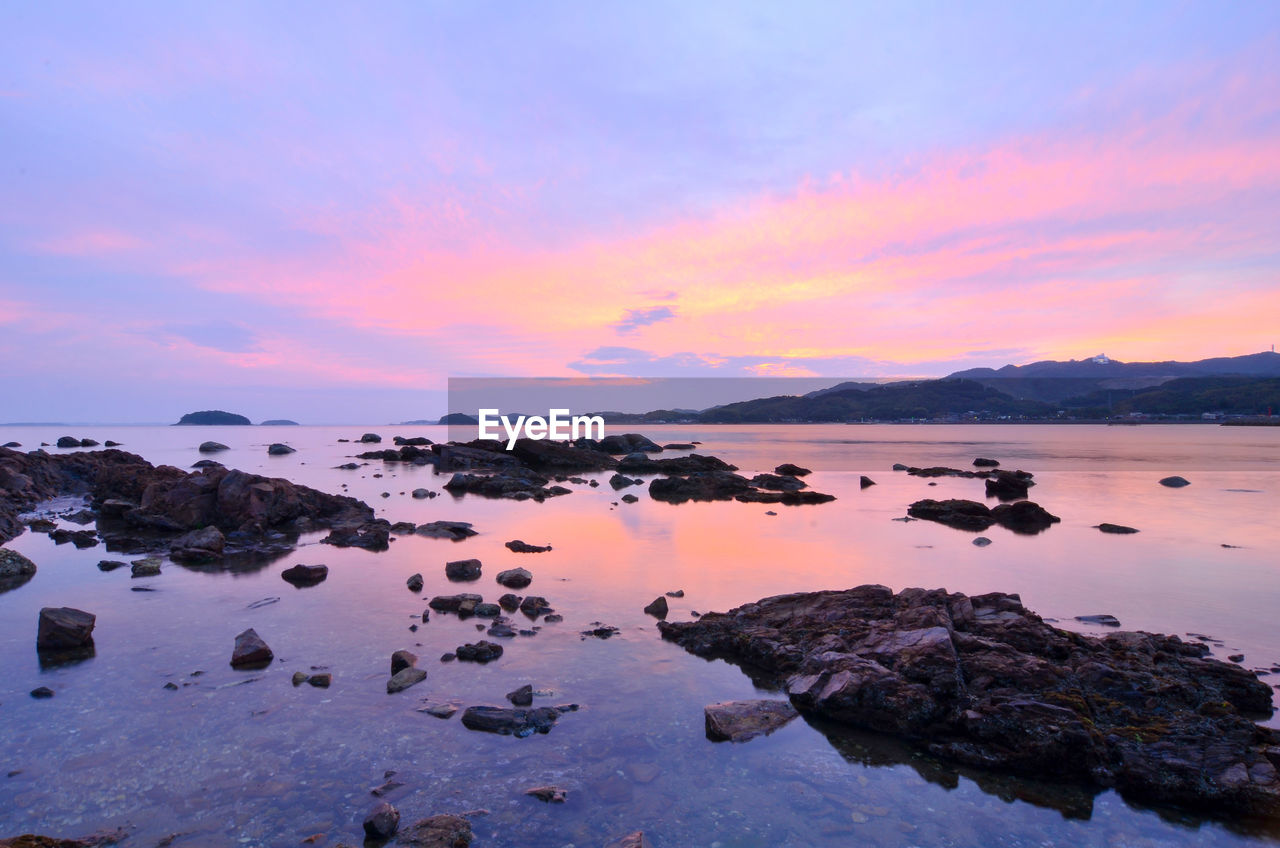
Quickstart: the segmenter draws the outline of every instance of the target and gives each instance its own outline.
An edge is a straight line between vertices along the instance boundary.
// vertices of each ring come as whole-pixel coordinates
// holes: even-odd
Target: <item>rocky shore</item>
[[[1115,788],[1128,797],[1226,812],[1280,816],[1280,734],[1254,722],[1272,713],[1270,688],[1245,668],[1207,658],[1205,645],[1143,632],[1116,632],[1097,638],[1054,628],[1023,606],[1017,595],[993,594],[971,597],[942,590],[907,589],[896,594],[885,586],[869,585],[852,589],[778,596],[689,622],[658,622],[663,637],[702,657],[726,659],[742,666],[759,684],[782,689],[801,712],[910,740],[933,754],[965,765]]]

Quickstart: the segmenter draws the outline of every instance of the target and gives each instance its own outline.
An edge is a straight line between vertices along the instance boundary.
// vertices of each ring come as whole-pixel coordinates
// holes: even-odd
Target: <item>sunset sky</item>
[[[1280,7],[1275,3],[647,3],[6,4],[0,22],[0,421],[171,421],[191,409],[214,408],[315,423],[406,419],[440,414],[448,376],[681,375],[918,376],[1051,358],[1186,359],[1254,353],[1280,340]]]

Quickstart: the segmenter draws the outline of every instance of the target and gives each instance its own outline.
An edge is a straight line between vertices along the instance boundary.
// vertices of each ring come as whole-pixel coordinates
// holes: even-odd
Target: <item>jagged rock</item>
[[[255,668],[267,666],[274,659],[274,654],[265,642],[251,627],[235,637],[235,645],[230,663],[233,668]]]
[[[1179,488],[1191,485],[1189,481],[1182,477],[1177,475],[1163,478],[1158,482],[1163,486],[1173,488]]]
[[[549,545],[541,546],[528,544],[519,539],[506,542],[505,547],[514,552],[521,553],[536,553],[549,552],[553,548]]]
[[[800,715],[790,701],[772,700],[748,700],[716,703],[706,706],[704,710],[706,737],[713,741],[727,741],[740,742],[771,733]]]
[[[477,559],[469,559],[447,562],[445,566],[446,577],[451,581],[467,582],[477,580],[481,577],[482,569],[482,562]]]
[[[531,584],[533,576],[529,571],[523,568],[516,568],[499,572],[495,580],[506,588],[520,589],[524,588]]]
[[[875,481],[865,475],[861,475],[859,483],[861,489],[865,489],[870,487],[876,485]]]
[[[363,828],[367,837],[379,840],[386,840],[394,836],[398,828],[400,820],[400,814],[390,803],[382,802],[375,807],[364,820]]]
[[[307,587],[316,585],[324,581],[327,577],[329,569],[326,565],[310,565],[299,564],[284,570],[281,574],[282,579],[297,587]]]
[[[291,454],[297,452],[294,448],[282,443],[273,443],[268,448],[268,454],[275,456]]]
[[[481,642],[465,644],[456,649],[455,654],[458,660],[474,662],[484,664],[500,658],[504,652],[501,645],[481,639]]]
[[[470,523],[451,521],[436,521],[419,525],[415,531],[416,534],[424,537],[449,539],[455,541],[460,541],[466,538],[477,535]]]
[[[394,694],[409,688],[426,679],[428,672],[414,667],[406,667],[392,675],[386,685],[387,694]]]
[[[229,447],[221,443],[214,441],[206,441],[198,446],[198,452],[203,453],[212,453],[229,450]]]
[[[661,619],[665,619],[669,611],[668,603],[665,596],[660,596],[643,608],[643,612]]]
[[[401,831],[396,844],[412,848],[468,848],[472,843],[472,829],[470,823],[460,816],[450,815],[437,815],[419,821],[406,831]]]
[[[996,593],[971,597],[942,590],[909,589],[896,594],[885,586],[863,586],[851,590],[781,595],[688,623],[659,623],[662,636],[701,656],[724,658],[750,667],[757,686],[783,686],[800,711],[911,740],[937,756],[970,765],[1117,788],[1126,797],[1248,814],[1280,815],[1280,782],[1267,751],[1280,742],[1280,734],[1250,720],[1272,712],[1270,687],[1242,668],[1207,658],[1208,647],[1169,636],[1122,632],[1096,637],[1056,629],[1023,607],[1017,596]]]
[[[38,622],[37,649],[42,651],[72,649],[88,647],[93,645],[92,635],[96,622],[96,615],[78,609],[67,607],[53,608],[47,607],[40,610]]]

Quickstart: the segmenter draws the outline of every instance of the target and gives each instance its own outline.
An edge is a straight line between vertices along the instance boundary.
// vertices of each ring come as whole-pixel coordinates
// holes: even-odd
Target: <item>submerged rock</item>
[[[704,707],[706,737],[713,741],[727,741],[740,742],[771,733],[797,717],[799,713],[789,701],[775,700],[749,700],[716,703]]]
[[[783,686],[800,711],[912,740],[934,755],[974,766],[1114,787],[1126,796],[1238,812],[1280,815],[1280,786],[1271,757],[1280,735],[1249,718],[1272,714],[1270,688],[1244,669],[1207,658],[1208,647],[1171,636],[1122,632],[1096,637],[1056,629],[1022,606],[1018,596],[995,593],[972,597],[943,590],[908,589],[896,594],[882,585],[853,589],[777,596],[689,623],[659,623],[662,636],[703,657],[721,657],[752,668],[756,684]]]
[[[776,467],[774,470],[776,474],[800,477],[805,476],[813,472],[809,469],[790,463],[785,463]]]
[[[558,786],[550,785],[545,785],[525,790],[524,794],[535,798],[546,803],[564,803],[567,798],[567,790]]]
[[[427,671],[410,666],[402,669],[390,677],[386,685],[387,694],[394,694],[405,690],[421,682],[427,678]]]
[[[509,550],[519,553],[534,553],[549,552],[553,548],[549,545],[541,546],[528,544],[519,539],[506,542],[505,545]]]
[[[529,571],[523,568],[516,568],[499,572],[495,580],[501,585],[508,588],[519,589],[525,588],[531,584],[533,576]]]
[[[1074,620],[1086,623],[1097,624],[1116,628],[1120,627],[1121,623],[1115,616],[1108,614],[1096,614],[1092,615],[1076,616]]]
[[[1099,530],[1104,533],[1113,534],[1135,534],[1140,531],[1135,528],[1122,525],[1103,523],[1095,526]]]
[[[464,711],[461,721],[468,729],[505,735],[511,735],[522,738],[537,733],[548,733],[563,712],[571,711],[577,707],[506,708],[487,706],[471,706]]]
[[[274,456],[291,454],[297,452],[294,448],[282,443],[273,443],[268,448],[268,454]]]
[[[397,839],[397,844],[411,848],[468,848],[472,843],[472,829],[468,820],[460,816],[452,815],[437,815],[419,821],[406,830],[401,831]]]
[[[637,831],[621,837],[608,843],[604,848],[653,848],[651,843],[642,831]]]
[[[281,578],[298,588],[313,586],[323,582],[327,577],[329,569],[326,565],[312,565],[298,564],[281,572]]]
[[[391,804],[384,802],[377,805],[364,820],[363,827],[366,836],[373,839],[386,840],[394,836],[398,828],[400,820],[400,813]]]
[[[440,538],[458,541],[478,534],[469,522],[447,521],[435,521],[419,525],[415,531],[416,535],[432,538]]]

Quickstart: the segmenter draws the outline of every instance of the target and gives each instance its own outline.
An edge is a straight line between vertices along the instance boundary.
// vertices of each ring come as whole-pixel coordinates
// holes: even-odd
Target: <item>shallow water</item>
[[[883,739],[797,720],[771,736],[738,745],[710,743],[703,735],[703,704],[761,695],[739,668],[699,659],[662,640],[641,607],[667,590],[686,591],[671,603],[673,620],[783,592],[875,584],[1021,593],[1025,605],[1070,627],[1076,614],[1111,613],[1129,629],[1211,634],[1216,657],[1244,652],[1248,667],[1280,665],[1277,493],[1280,489],[1280,429],[1203,426],[848,426],[644,427],[658,442],[701,440],[701,448],[756,473],[788,460],[815,469],[810,486],[839,496],[832,504],[792,508],[732,502],[673,506],[648,500],[622,505],[607,484],[539,504],[449,497],[415,502],[407,492],[444,483],[427,468],[369,465],[353,472],[332,469],[366,446],[336,442],[366,432],[444,437],[445,427],[164,428],[160,427],[9,427],[0,436],[32,447],[66,434],[116,441],[153,462],[189,467],[207,438],[233,446],[216,459],[232,466],[359,496],[392,521],[466,520],[481,534],[460,543],[406,536],[385,553],[333,549],[312,536],[283,559],[235,572],[165,564],[160,577],[132,580],[127,569],[100,573],[103,547],[81,551],[29,533],[10,543],[40,566],[32,582],[0,596],[0,772],[0,828],[0,835],[29,831],[78,836],[107,825],[131,825],[130,845],[149,846],[176,832],[172,845],[296,845],[311,833],[353,843],[388,769],[406,785],[387,796],[409,822],[428,814],[475,810],[476,845],[593,846],[640,828],[659,846],[962,845],[1230,845],[1280,842],[1280,830],[1265,823],[1209,820],[1131,806],[1116,796],[956,770]],[[979,454],[1037,473],[1032,498],[1064,519],[1042,535],[1024,538],[994,526],[988,548],[974,547],[971,534],[924,522],[893,522],[919,497],[981,497],[982,481],[946,478],[931,482],[889,470],[892,463],[967,467]],[[566,620],[505,643],[505,656],[488,666],[437,662],[438,655],[480,637],[473,622],[437,614],[411,633],[431,595],[464,591],[501,595],[492,575],[520,564],[535,573],[529,593],[545,595]],[[579,703],[548,735],[519,739],[477,733],[414,710],[424,698],[505,706],[503,694],[526,682],[552,693],[534,704]],[[42,671],[33,646],[39,607],[66,605],[97,613],[94,659]],[[274,650],[278,661],[262,672],[234,671],[227,666],[234,635],[254,626]],[[384,693],[390,656],[400,647],[418,652],[429,679],[397,696]],[[328,581],[299,591],[280,579],[280,571],[297,562],[329,564]],[[484,561],[484,577],[475,584],[448,583],[442,563],[471,556]],[[317,665],[334,673],[333,688],[292,687],[289,676]],[[568,803],[548,806],[522,793],[545,782],[568,788]],[[554,547],[548,554],[514,554],[502,545],[513,538]],[[578,636],[596,620],[622,628],[607,642]],[[1104,520],[1140,528],[1135,536],[1107,536],[1091,528]],[[1172,473],[1191,478],[1191,487],[1169,490],[1155,481]],[[268,458],[265,444],[288,440],[298,453]],[[427,579],[421,596],[404,587],[415,571]],[[45,702],[26,695],[43,684],[58,694]],[[864,472],[878,485],[859,490]]]

